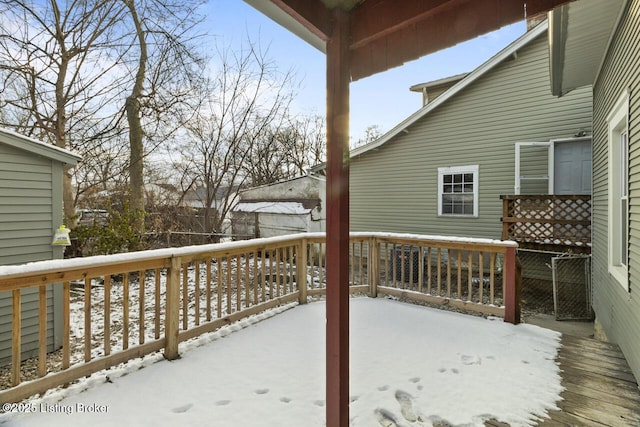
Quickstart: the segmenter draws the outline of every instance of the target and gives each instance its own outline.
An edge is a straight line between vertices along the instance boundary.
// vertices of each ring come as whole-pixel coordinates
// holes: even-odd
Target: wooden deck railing
[[[0,402],[15,402],[128,360],[161,350],[168,359],[178,358],[178,343],[256,313],[290,302],[306,303],[309,297],[324,294],[326,287],[325,273],[326,247],[324,233],[313,233],[229,243],[64,260],[38,262],[25,265],[0,267],[0,292],[10,293],[12,300],[12,330],[11,387],[0,390]],[[353,233],[351,238],[349,291],[373,296],[390,295],[410,300],[449,305],[499,316],[513,323],[519,322],[519,302],[516,265],[516,244],[512,242],[374,233]],[[39,316],[37,366],[37,377],[23,383],[22,364],[22,291],[32,288],[39,290]],[[61,364],[52,368],[47,361],[47,311],[47,287],[57,287],[62,289],[62,335]]]
[[[503,205],[503,215],[501,219],[503,224],[502,239],[517,241],[521,247],[533,248],[538,247],[570,247],[573,251],[590,252],[591,236],[591,195],[502,195]]]

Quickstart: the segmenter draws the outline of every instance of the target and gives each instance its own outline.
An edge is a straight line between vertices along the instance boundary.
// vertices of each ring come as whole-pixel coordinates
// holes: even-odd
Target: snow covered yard
[[[192,426],[323,426],[325,417],[324,397],[325,373],[325,303],[321,301],[299,306],[295,304],[268,311],[180,345],[181,359],[171,362],[156,354],[132,361],[126,365],[96,374],[68,388],[51,391],[43,398],[30,400],[22,406],[32,414],[1,414],[0,421],[13,426],[127,425]],[[531,425],[548,410],[553,409],[561,391],[559,368],[554,360],[559,347],[560,334],[530,325],[510,325],[499,319],[487,319],[427,308],[385,299],[365,298],[351,299],[351,392],[350,417],[352,426],[413,426],[450,425],[479,426],[491,418],[517,426]]]

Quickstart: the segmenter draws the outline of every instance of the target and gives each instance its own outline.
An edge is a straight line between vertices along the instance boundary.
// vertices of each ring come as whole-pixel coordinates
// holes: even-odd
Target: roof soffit
[[[550,24],[549,42],[551,75],[551,88],[554,95],[561,96],[577,88],[590,85],[595,82],[610,42],[614,30],[627,2],[626,0],[609,0],[605,1],[581,0],[559,7],[549,14]]]
[[[553,8],[571,0],[404,0],[400,3],[396,0],[244,0],[319,49],[325,51],[327,41],[331,34],[331,23],[332,9],[340,7],[350,12],[350,63],[352,80],[357,80],[400,65],[407,62],[497,29],[525,18],[525,13],[530,16]]]

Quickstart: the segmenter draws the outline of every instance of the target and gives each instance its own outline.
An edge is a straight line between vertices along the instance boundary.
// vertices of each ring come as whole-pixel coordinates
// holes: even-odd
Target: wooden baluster
[[[223,278],[222,266],[222,262],[223,258],[217,258],[217,276],[218,280],[217,287],[217,318],[222,318],[222,299],[223,283],[222,276]]]
[[[232,287],[231,283],[232,263],[232,256],[227,257],[226,284],[226,310],[228,316],[232,313]]]
[[[419,249],[418,256],[419,256],[418,261],[418,290],[421,294],[423,292],[424,274],[424,249],[422,245],[419,245],[418,248]]]
[[[241,280],[242,275],[241,271],[242,267],[241,256],[239,255],[235,255],[236,263],[236,293],[235,291],[236,297],[236,311],[241,311],[241,302],[242,292],[241,285],[242,287]]]
[[[437,251],[437,295],[441,297],[441,276],[442,270],[441,272],[442,266],[442,248],[438,246]]]
[[[123,332],[123,350],[127,349],[129,345],[129,273],[124,273],[123,276]]]
[[[469,250],[468,253],[468,267],[467,265],[468,273],[468,301],[473,301],[473,291],[472,287],[473,271],[473,262],[472,257],[473,251]]]
[[[484,265],[483,267],[484,260],[483,253],[481,250],[479,253],[478,251],[479,263],[479,303],[482,304],[484,303],[483,296],[484,298]]]
[[[110,327],[111,297],[111,276],[108,274],[104,276],[104,284],[103,288],[104,294],[104,327],[103,325],[104,333],[104,348],[105,356],[108,356],[111,352],[111,340],[110,335],[111,331]]]
[[[188,291],[188,271],[189,263],[184,263],[182,266],[182,329],[187,331],[188,327],[188,304],[189,300]]]
[[[324,253],[326,257],[326,244],[324,243],[320,243],[319,246],[319,252],[318,256],[319,262],[319,287],[321,288],[323,287],[324,279],[324,262],[323,253]]]
[[[200,325],[200,260],[194,261],[195,285],[195,292],[194,296],[195,302],[195,324],[196,326]]]
[[[156,268],[154,273],[155,285],[155,292],[154,296],[155,300],[154,303],[154,320],[155,324],[154,335],[155,339],[160,339],[160,309],[161,301],[160,303],[161,285],[161,278],[160,269]]]
[[[212,279],[211,268],[211,260],[208,256],[205,261],[205,269],[206,269],[205,273],[206,277],[205,296],[205,312],[206,310],[205,317],[207,322],[211,321],[212,318],[211,313],[211,283]]]
[[[360,250],[359,255],[360,253],[359,262],[359,274],[360,272],[359,279],[359,284],[362,284],[361,285],[365,283],[363,273],[364,268],[363,267],[364,247],[364,241],[361,241],[359,246]]]
[[[63,322],[62,357],[62,369],[68,369],[70,365],[70,281],[63,282],[63,299],[62,303],[63,307]]]
[[[46,285],[41,285],[39,288],[39,329],[38,360],[38,365],[37,369],[39,377],[43,377],[46,373],[47,338],[46,334],[47,330],[46,326],[47,324],[47,298]]]
[[[491,252],[490,257],[490,304],[494,305],[495,293],[495,268],[496,254],[495,252]]]
[[[254,304],[258,304],[258,298],[259,294],[258,290],[259,286],[258,267],[258,251],[254,249],[253,256],[253,277],[252,281],[253,291],[253,302]]]
[[[84,361],[87,362],[91,360],[91,346],[92,342],[91,327],[91,277],[85,277],[84,284]]]
[[[447,248],[447,297],[451,297],[451,256],[452,252],[451,248]]]
[[[21,323],[21,292],[19,288],[12,291],[12,358],[11,379],[12,386],[17,386],[21,380],[21,330],[22,332]]]
[[[250,269],[250,257],[248,252],[244,253],[245,265],[244,269],[245,277],[244,283],[245,297],[245,308],[251,307],[250,294],[250,273],[249,275]]]
[[[432,249],[430,245],[427,249],[427,293],[431,295],[432,281]]]
[[[462,299],[462,252],[459,248],[457,251],[457,295],[459,299]]]
[[[138,272],[139,292],[139,344],[144,344],[145,340],[145,281],[145,277],[146,271],[142,270]]]
[[[275,288],[276,289],[275,296],[278,297],[281,295],[280,289],[281,283],[281,248],[279,248],[275,249],[276,264],[275,269],[276,273]]]

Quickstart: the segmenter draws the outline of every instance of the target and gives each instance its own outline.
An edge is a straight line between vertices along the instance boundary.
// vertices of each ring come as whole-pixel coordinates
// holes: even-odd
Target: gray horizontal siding
[[[497,238],[501,236],[500,217],[503,211],[499,195],[513,193],[515,169],[515,142],[546,140],[571,137],[580,130],[591,131],[591,89],[582,89],[560,99],[552,97],[549,90],[548,63],[546,36],[541,36],[518,53],[517,59],[507,60],[437,108],[409,128],[407,133],[402,133],[382,146],[353,159],[351,165],[351,228],[355,231],[387,231]],[[437,171],[438,167],[472,165],[479,164],[479,218],[437,217]]]
[[[55,196],[54,185],[54,165],[50,159],[5,145],[0,140],[0,265],[19,264],[54,258],[51,242],[55,214],[53,210]],[[22,358],[34,356],[37,352],[38,341],[39,301],[37,289],[22,290]],[[12,315],[12,298],[10,292],[0,293],[0,365],[9,362],[11,353]],[[54,321],[53,309],[54,303],[53,290],[49,288],[47,294],[47,330],[49,351],[54,349]]]
[[[625,355],[637,379],[640,379],[640,113],[640,75],[638,69],[640,62],[640,0],[631,0],[611,44],[597,82],[594,87],[593,211],[593,268],[594,308],[598,321],[602,324],[609,339],[619,344]],[[629,276],[630,292],[625,291],[608,273],[608,132],[606,119],[622,92],[630,89],[630,217]]]

